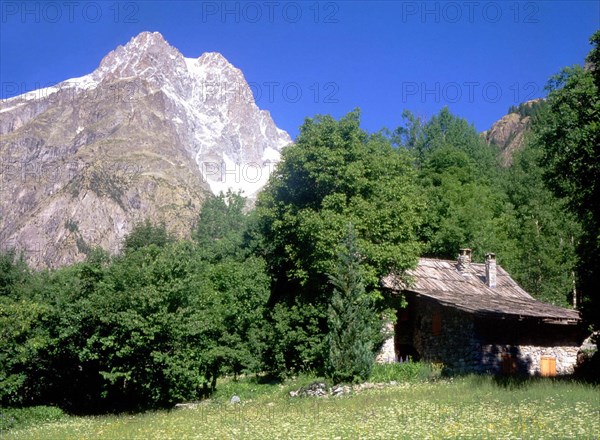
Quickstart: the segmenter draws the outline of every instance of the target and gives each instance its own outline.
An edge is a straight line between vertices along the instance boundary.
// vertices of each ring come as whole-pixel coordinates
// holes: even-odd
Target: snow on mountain
[[[251,198],[255,197],[266,183],[275,163],[279,162],[281,149],[292,142],[287,132],[276,127],[268,111],[260,110],[254,102],[252,92],[241,71],[233,66],[220,53],[208,52],[195,59],[185,57],[176,49],[168,44],[159,32],[143,32],[130,40],[125,46],[120,46],[108,54],[93,73],[77,78],[67,80],[54,86],[29,92],[6,100],[0,106],[0,113],[9,112],[23,105],[28,101],[42,101],[57,93],[90,91],[103,84],[129,80],[146,80],[153,91],[162,91],[171,102],[172,121],[178,124],[177,130],[196,161],[204,179],[215,194],[231,189]],[[123,87],[122,92],[125,98],[136,91]],[[8,131],[0,125],[0,135]]]
[[[0,101],[0,251],[13,248],[23,251],[30,264],[40,267],[57,266],[82,260],[95,245],[118,253],[124,237],[138,221],[148,218],[165,223],[180,236],[188,235],[208,191],[215,194],[231,189],[253,199],[266,183],[280,157],[281,150],[292,141],[287,133],[276,126],[268,112],[258,108],[242,72],[217,53],[208,52],[195,59],[185,57],[158,33],[144,32],[107,54],[91,74]]]

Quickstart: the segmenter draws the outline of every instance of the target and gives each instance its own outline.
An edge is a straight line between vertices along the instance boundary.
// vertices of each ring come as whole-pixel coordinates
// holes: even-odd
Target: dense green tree
[[[256,371],[261,368],[263,342],[261,320],[269,291],[269,282],[262,258],[250,257],[239,260],[227,255],[216,263],[205,258],[194,242],[168,242],[151,239],[141,246],[129,247],[122,255],[111,259],[105,252],[94,251],[85,262],[57,270],[29,273],[18,277],[21,287],[0,297],[0,403],[4,405],[54,404],[73,411],[115,410],[173,405],[177,401],[198,398],[214,389],[221,374]]]
[[[102,379],[103,392],[109,402],[145,402],[155,405],[168,405],[186,399],[196,398],[215,389],[220,374],[255,371],[261,366],[260,320],[268,294],[268,281],[262,259],[253,257],[238,261],[229,257],[213,262],[206,259],[192,242],[177,242],[159,248],[153,244],[125,254],[111,266],[105,280],[90,299],[97,314],[92,335],[88,337],[83,351],[86,361],[97,362]]]
[[[497,152],[485,142],[472,126],[462,119],[451,114],[445,107],[439,114],[424,123],[405,111],[406,124],[395,131],[401,144],[415,154],[419,174],[418,179],[427,200],[425,220],[419,234],[424,246],[424,255],[454,259],[460,246],[473,248],[475,260],[482,260],[487,251],[497,253],[502,263],[509,263],[515,252],[515,241],[510,235],[513,219],[510,205],[503,190],[499,187]]]
[[[530,142],[525,142],[523,149],[515,154],[512,167],[505,172],[505,190],[514,209],[515,224],[510,236],[516,240],[516,254],[505,267],[511,274],[526,290],[537,298],[558,305],[568,307],[573,303],[574,275],[577,260],[575,250],[579,241],[580,229],[575,217],[567,209],[563,200],[556,197],[545,185],[543,177],[544,170],[539,163],[543,150]]]
[[[252,222],[252,214],[246,212],[246,199],[239,194],[229,191],[225,194],[210,198],[205,202],[192,235],[197,245],[197,257],[211,263],[210,274],[211,281],[226,306],[223,311],[223,319],[225,330],[218,339],[219,344],[213,353],[219,358],[215,368],[220,373],[232,373],[236,375],[242,372],[259,371],[262,367],[262,355],[264,340],[264,326],[262,320],[265,304],[268,298],[270,280],[267,274],[265,262],[260,256],[254,255],[250,248],[253,241],[249,229]]]
[[[188,242],[170,244],[161,249],[153,244],[128,252],[110,267],[103,281],[93,293],[82,301],[80,308],[92,314],[87,321],[92,328],[79,352],[81,360],[91,365],[100,376],[101,396],[112,405],[136,406],[168,405],[180,400],[197,397],[203,388],[207,389],[212,379],[211,375],[212,360],[209,354],[223,328],[220,299],[206,279],[207,266],[193,258],[193,248]]]
[[[18,291],[20,287],[28,277],[29,271],[26,264],[21,256],[18,256],[14,250],[10,250],[4,253],[0,253],[0,296],[14,295],[18,295]]]
[[[17,298],[7,295],[0,295],[0,406],[25,405],[33,403],[38,396],[38,384],[33,379],[39,377],[44,368],[40,363],[41,359],[40,354],[51,342],[47,329],[42,324],[52,313],[52,307],[44,303],[31,298]]]
[[[269,280],[263,258],[251,256],[241,261],[228,258],[213,265],[209,271],[209,278],[214,289],[217,293],[223,306],[221,312],[224,328],[217,340],[220,352],[219,364],[215,366],[219,373],[232,373],[236,375],[242,373],[257,372],[262,370],[262,353],[264,349],[264,326],[262,321],[264,310],[269,294]]]
[[[534,141],[544,151],[541,161],[545,169],[545,176],[549,185],[558,196],[566,198],[569,207],[577,216],[583,228],[583,234],[578,251],[580,262],[578,269],[580,289],[583,295],[583,305],[587,318],[597,323],[600,322],[600,299],[597,288],[600,283],[600,195],[600,77],[599,70],[600,50],[600,30],[591,37],[593,48],[588,57],[588,65],[587,70],[578,66],[566,68],[549,82],[548,104],[533,125]]]
[[[285,362],[284,369],[322,368],[324,364],[327,305],[333,292],[327,276],[336,265],[338,251],[348,223],[355,225],[358,246],[361,252],[367,293],[378,299],[378,283],[381,276],[414,267],[419,251],[416,230],[421,218],[422,202],[414,181],[414,173],[410,155],[404,150],[393,149],[389,140],[380,134],[369,135],[359,128],[359,112],[352,112],[338,121],[327,115],[306,120],[294,145],[287,147],[282,160],[257,204],[264,240],[264,250],[273,281],[270,318],[273,326],[272,335],[279,335],[281,328],[293,328],[297,338],[285,337],[286,343],[269,344],[267,364],[282,368],[281,359]]]
[[[246,254],[246,236],[250,215],[244,212],[247,200],[239,194],[233,193],[229,190],[227,194],[222,193],[218,196],[211,197],[205,201],[196,226],[192,234],[193,238],[198,244],[203,257],[212,261],[218,261],[226,257],[244,258]]]
[[[168,243],[173,242],[174,238],[169,234],[164,223],[155,224],[148,219],[143,220],[145,221],[135,224],[131,232],[125,237],[123,248],[123,252],[133,251],[150,245],[154,245],[159,247],[163,247]]]
[[[77,329],[68,324],[82,315],[71,313],[71,308],[79,299],[81,284],[77,278],[78,266],[73,266],[54,271],[31,272],[20,281],[20,289],[11,297],[0,297],[0,396],[0,403],[27,405],[38,403],[65,404],[64,397],[68,390],[79,385],[77,378],[70,374],[74,371],[79,372],[71,342],[81,336]],[[78,392],[85,393],[85,388],[79,388]]]
[[[432,159],[431,155],[436,155],[439,149],[447,152],[456,151],[465,153],[461,160],[463,166],[465,160],[470,164],[473,177],[492,179],[498,167],[497,152],[486,144],[474,127],[465,120],[452,114],[446,106],[440,112],[429,120],[424,122],[407,111],[403,113],[404,124],[395,130],[396,143],[412,151],[416,158],[418,168],[426,167]]]

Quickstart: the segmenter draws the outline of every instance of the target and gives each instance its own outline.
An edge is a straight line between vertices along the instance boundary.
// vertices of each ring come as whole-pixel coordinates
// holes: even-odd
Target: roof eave
[[[572,325],[578,325],[582,321],[580,316],[575,317],[546,315],[538,314],[528,314],[520,312],[511,312],[495,310],[490,310],[465,307],[454,303],[450,301],[441,299],[425,292],[420,292],[412,290],[403,290],[402,292],[408,293],[416,295],[416,297],[434,301],[443,306],[448,307],[478,316],[503,319],[536,320],[549,324]],[[565,312],[571,312],[579,314],[579,312],[574,310]]]

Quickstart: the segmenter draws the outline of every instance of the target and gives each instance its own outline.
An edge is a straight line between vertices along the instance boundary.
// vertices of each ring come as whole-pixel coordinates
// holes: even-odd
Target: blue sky
[[[404,108],[427,119],[446,105],[456,114],[473,123],[481,132],[505,114],[510,105],[545,95],[544,87],[549,77],[565,66],[582,63],[590,48],[589,38],[600,26],[600,1],[473,1],[439,2],[406,1],[390,2],[306,2],[288,1],[224,2],[219,1],[151,2],[82,1],[30,2],[1,0],[0,5],[0,99],[92,72],[108,52],[143,31],[158,31],[187,57],[197,57],[207,51],[221,52],[230,62],[241,69],[255,92],[258,106],[270,111],[277,125],[295,137],[305,117],[329,113],[337,118],[357,107],[362,109],[362,127],[369,131],[399,126]]]

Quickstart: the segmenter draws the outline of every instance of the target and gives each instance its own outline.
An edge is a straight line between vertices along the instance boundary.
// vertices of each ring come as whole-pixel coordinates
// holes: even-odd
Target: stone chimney
[[[486,256],[486,285],[491,288],[496,288],[496,257],[494,253],[487,253]]]
[[[459,254],[457,260],[457,268],[459,272],[463,273],[470,272],[471,256],[471,249],[464,248],[459,249]]]

